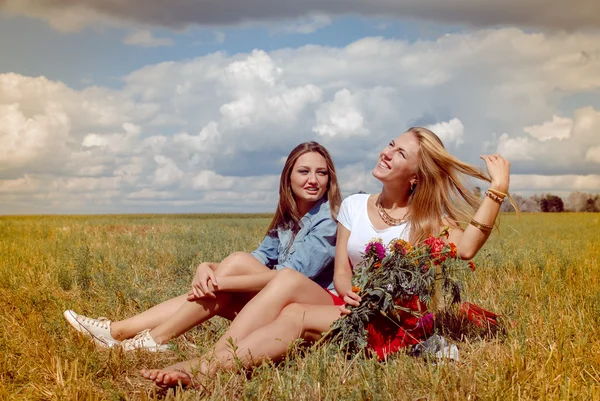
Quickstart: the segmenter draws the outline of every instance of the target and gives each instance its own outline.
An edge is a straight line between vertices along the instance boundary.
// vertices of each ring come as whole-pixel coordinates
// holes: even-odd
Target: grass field
[[[61,315],[66,308],[91,316],[106,316],[112,320],[129,316],[168,298],[186,292],[196,265],[202,260],[217,261],[236,250],[250,251],[258,245],[269,221],[268,216],[242,215],[174,215],[0,217],[0,400],[109,400],[150,399],[371,400],[569,400],[600,400],[600,214],[542,214],[502,215],[501,227],[475,259],[479,269],[467,280],[466,299],[503,315],[508,329],[504,337],[458,343],[462,359],[458,363],[434,365],[401,353],[385,364],[362,358],[348,361],[328,347],[293,354],[289,359],[276,365],[266,363],[250,372],[220,372],[205,393],[189,390],[164,392],[139,377],[138,370],[144,367],[159,367],[197,355],[212,344],[228,322],[215,319],[174,342],[175,352],[157,355],[144,352],[125,353],[95,349],[94,343],[77,335]]]

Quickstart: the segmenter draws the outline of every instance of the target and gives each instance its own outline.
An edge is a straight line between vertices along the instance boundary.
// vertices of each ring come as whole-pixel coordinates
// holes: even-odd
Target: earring
[[[414,192],[415,186],[416,188],[416,183],[414,182],[412,182],[410,187],[410,191],[411,193]]]

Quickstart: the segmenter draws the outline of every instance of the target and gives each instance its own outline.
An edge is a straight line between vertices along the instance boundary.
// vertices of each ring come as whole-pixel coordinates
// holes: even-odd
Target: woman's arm
[[[264,272],[233,276],[228,276],[220,277],[218,283],[218,291],[239,292],[257,292],[263,289],[266,285],[275,275],[278,272],[274,270],[269,270]]]
[[[491,230],[483,230],[471,224],[469,224],[464,231],[457,229],[451,230],[449,236],[448,240],[456,245],[460,257],[467,260],[473,258],[489,237]],[[491,180],[490,188],[502,193],[508,193],[510,170],[510,163],[506,160],[499,156],[493,156],[485,155],[480,157],[485,161]],[[483,225],[489,226],[493,226],[502,205],[486,196],[481,205],[473,217],[474,221]]]
[[[199,266],[190,291],[187,298],[189,302],[204,297],[216,298],[215,291],[252,292],[261,290],[275,273],[252,254],[241,252],[234,252],[218,264],[214,263],[204,263]]]
[[[352,281],[353,271],[349,259],[347,249],[348,240],[351,232],[341,224],[338,224],[337,237],[337,241],[334,268],[334,286],[340,297],[342,297],[345,303],[348,305],[358,306],[361,299],[357,294],[352,291]],[[343,306],[339,309],[344,313],[351,313],[348,309]]]

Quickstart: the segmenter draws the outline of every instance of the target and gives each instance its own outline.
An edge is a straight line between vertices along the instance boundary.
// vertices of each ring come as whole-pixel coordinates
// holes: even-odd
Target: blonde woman
[[[281,271],[238,315],[223,338],[218,341],[213,352],[197,360],[185,362],[160,370],[143,370],[142,375],[160,385],[175,386],[179,383],[190,386],[196,380],[219,369],[233,368],[240,361],[247,366],[255,365],[268,358],[276,360],[284,356],[288,346],[295,339],[302,338],[309,342],[317,340],[342,313],[349,313],[346,305],[358,305],[361,300],[352,290],[351,278],[366,243],[374,237],[381,237],[385,243],[394,238],[401,238],[417,244],[431,234],[437,234],[445,226],[451,227],[448,241],[456,244],[460,258],[471,259],[487,240],[499,212],[501,202],[508,192],[510,167],[508,162],[499,155],[488,155],[480,157],[486,162],[489,177],[479,172],[477,168],[462,162],[449,154],[438,137],[427,128],[410,128],[382,150],[372,173],[383,185],[381,193],[369,195],[354,195],[343,200],[338,220],[338,228],[334,275],[335,288],[340,296],[335,303],[340,307],[325,303],[327,292],[295,272],[287,269]],[[483,201],[472,194],[460,180],[466,176],[488,181],[490,186]],[[324,300],[320,305],[295,302],[295,295],[300,291],[316,300]],[[236,361],[226,342],[231,337],[236,343]],[[467,223],[463,230],[458,222]],[[262,313],[268,305],[269,313]]]

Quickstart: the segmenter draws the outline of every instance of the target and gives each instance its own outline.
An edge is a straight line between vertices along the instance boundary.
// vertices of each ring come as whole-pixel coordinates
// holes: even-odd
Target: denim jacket
[[[285,268],[291,268],[305,275],[326,289],[334,289],[333,282],[333,266],[335,251],[337,228],[337,223],[332,217],[329,202],[322,197],[301,219],[300,224],[301,228],[294,238],[291,229],[277,229],[275,233],[266,236],[261,244],[251,255],[270,268],[278,270]]]

